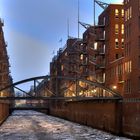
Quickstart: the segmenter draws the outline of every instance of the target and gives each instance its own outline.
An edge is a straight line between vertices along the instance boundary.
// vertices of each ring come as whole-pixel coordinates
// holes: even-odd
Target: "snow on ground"
[[[7,120],[0,128],[0,140],[129,140],[126,138],[124,138],[111,135],[111,134],[84,126],[61,119],[54,117],[46,115],[45,114],[33,111],[14,111],[12,115]]]

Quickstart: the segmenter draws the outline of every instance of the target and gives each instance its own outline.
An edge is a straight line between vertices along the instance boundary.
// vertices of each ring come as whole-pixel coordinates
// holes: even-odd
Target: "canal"
[[[127,138],[119,137],[110,134],[105,132],[94,129],[74,123],[65,120],[50,116],[34,111],[22,111],[18,110],[20,111],[14,111],[10,117],[4,122],[0,128],[0,140],[128,140]]]

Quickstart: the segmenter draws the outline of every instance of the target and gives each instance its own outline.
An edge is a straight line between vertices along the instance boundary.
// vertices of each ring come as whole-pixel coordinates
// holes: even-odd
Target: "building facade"
[[[50,66],[50,71],[51,75],[52,75],[82,78],[99,83],[114,90],[121,92],[123,95],[124,84],[123,74],[124,47],[124,12],[123,5],[115,4],[111,4],[100,14],[98,25],[94,26],[90,26],[83,34],[83,39],[68,39],[65,47],[59,50],[57,55],[53,59]],[[99,88],[95,89],[95,87],[87,86],[84,82],[79,81],[77,88],[79,93],[83,93],[87,96],[105,96],[104,91]],[[52,90],[56,89],[56,85],[61,89],[66,89],[71,90],[72,93],[75,90],[76,86],[70,87],[67,85],[74,85],[69,83],[64,80],[60,80],[53,78],[51,83]],[[59,91],[61,90],[56,90]],[[54,92],[56,91],[51,91]]]
[[[99,34],[102,38],[102,43],[100,40],[98,48],[99,50],[99,54],[97,57],[101,63],[100,65],[102,66],[102,74],[99,76],[101,77],[102,75],[102,80],[105,84],[105,86],[114,90],[123,95],[124,83],[123,74],[124,76],[124,63],[123,65],[124,57],[124,9],[123,5],[119,4],[110,4],[103,12],[99,17],[99,25],[104,25],[104,27]],[[101,72],[101,69],[99,69],[100,70]]]
[[[131,0],[126,0],[124,1],[125,17],[125,64],[127,68],[127,72],[125,74],[125,91],[124,89],[125,97],[128,98],[139,98],[140,96],[140,70],[139,72],[140,64],[140,14],[139,16],[140,10],[140,2],[139,0],[135,0],[135,2],[134,2]]]
[[[7,52],[7,43],[5,42],[3,30],[2,28],[4,24],[1,19],[0,21],[0,89],[1,89],[7,86],[12,84],[13,80],[12,82],[12,76],[11,78],[10,73],[9,66],[10,66],[9,62],[9,58]],[[9,108],[11,104],[12,106],[12,103],[8,101],[7,102],[5,101],[0,101],[0,123],[4,121],[9,114]],[[0,96],[3,97],[9,96],[13,96],[14,92],[13,88],[10,88],[0,92]]]

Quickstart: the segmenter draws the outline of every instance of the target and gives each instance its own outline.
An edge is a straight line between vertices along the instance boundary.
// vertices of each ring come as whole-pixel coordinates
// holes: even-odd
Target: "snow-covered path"
[[[129,139],[117,137],[107,133],[88,127],[66,121],[62,119],[57,118],[50,116],[45,115],[45,114],[33,111],[15,111],[0,128],[0,140],[127,140]]]

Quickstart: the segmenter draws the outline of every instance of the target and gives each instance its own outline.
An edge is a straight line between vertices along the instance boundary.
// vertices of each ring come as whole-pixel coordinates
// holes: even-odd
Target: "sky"
[[[77,37],[77,14],[78,0],[0,0],[0,16],[3,21],[4,19],[4,31],[5,39],[8,43],[8,55],[9,53],[11,67],[10,68],[11,72],[14,82],[24,79],[32,77],[45,75],[49,74],[49,64],[52,58],[59,48],[64,46],[66,42],[67,36],[67,19],[69,19],[69,24],[70,36]],[[80,21],[89,24],[93,24],[93,0],[80,0]],[[103,2],[110,3],[122,3],[123,0],[102,0]],[[103,10],[98,6],[96,6],[96,18]],[[80,37],[84,31],[84,28],[80,26]],[[62,37],[62,43],[58,42]]]

